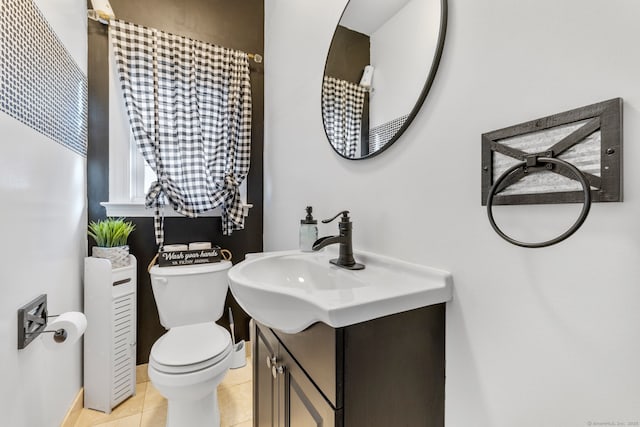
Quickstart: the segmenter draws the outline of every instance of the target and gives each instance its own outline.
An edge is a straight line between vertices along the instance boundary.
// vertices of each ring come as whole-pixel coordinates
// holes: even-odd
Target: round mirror
[[[325,65],[322,93],[322,112],[325,131],[330,144],[337,153],[346,158],[357,160],[377,155],[393,144],[408,127],[420,108],[431,86],[440,60],[446,31],[447,11],[447,0],[349,0],[334,34]]]

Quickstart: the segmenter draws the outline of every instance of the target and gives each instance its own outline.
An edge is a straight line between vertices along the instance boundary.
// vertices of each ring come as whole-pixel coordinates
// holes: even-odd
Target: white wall
[[[411,0],[370,36],[371,46],[371,63],[375,68],[373,79],[373,91],[370,96],[370,129],[410,113],[423,89],[437,46],[440,15],[440,0]]]
[[[454,300],[447,307],[447,354],[446,421],[448,427],[497,427],[584,426],[591,422],[640,422],[640,261],[640,169],[633,166],[640,161],[640,59],[638,52],[640,3],[633,0],[568,0],[564,1],[458,0],[450,2],[449,28],[442,63],[426,102],[408,132],[384,154],[365,161],[347,161],[336,155],[324,138],[320,109],[320,88],[325,55],[345,0],[329,0],[319,3],[290,0],[267,0],[265,39],[265,250],[296,248],[299,221],[309,203],[320,218],[347,208],[353,212],[354,246],[451,271],[455,282]],[[480,202],[480,134],[488,131],[619,96],[624,97],[625,203],[595,204],[582,230],[565,242],[547,249],[529,250],[507,244],[492,231]],[[525,231],[525,213],[532,213],[547,236],[573,220],[579,206],[499,207],[504,227],[525,237],[536,237]],[[336,224],[321,227],[320,235],[337,232]]]
[[[0,198],[2,202],[0,260],[0,282],[2,293],[0,302],[0,425],[13,427],[52,426],[59,425],[81,386],[81,344],[55,352],[47,351],[38,338],[24,350],[17,350],[17,309],[42,293],[48,294],[49,314],[82,309],[82,261],[86,251],[86,159],[5,114],[0,112],[0,130],[3,142],[0,158]],[[63,0],[51,1],[39,0],[35,2],[81,68],[86,74],[87,58],[86,2],[78,0]]]

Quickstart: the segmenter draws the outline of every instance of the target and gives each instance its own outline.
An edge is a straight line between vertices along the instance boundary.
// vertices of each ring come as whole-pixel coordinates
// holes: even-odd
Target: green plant
[[[94,239],[99,247],[110,247],[123,246],[127,244],[127,239],[131,232],[135,230],[135,225],[129,221],[125,221],[124,218],[106,218],[108,219],[96,221],[98,222],[90,221],[88,228],[88,235]]]

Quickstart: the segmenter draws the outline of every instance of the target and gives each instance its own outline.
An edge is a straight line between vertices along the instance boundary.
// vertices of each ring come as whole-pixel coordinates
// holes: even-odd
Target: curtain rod
[[[249,58],[253,60],[257,63],[262,63],[263,57],[259,54],[248,53],[247,55],[248,57]]]
[[[97,11],[89,8],[88,13],[88,18],[106,25],[109,26],[109,19],[115,19],[115,17],[105,13],[101,11]],[[255,53],[248,53],[247,55],[249,59],[251,59],[257,63],[262,63],[263,59],[262,55]]]

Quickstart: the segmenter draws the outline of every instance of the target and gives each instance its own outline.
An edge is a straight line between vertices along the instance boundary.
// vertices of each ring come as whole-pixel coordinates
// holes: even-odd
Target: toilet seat
[[[155,370],[168,374],[183,374],[198,371],[213,366],[226,358],[232,351],[231,337],[227,330],[212,322],[203,323],[172,328],[155,342],[151,350],[149,363]]]

